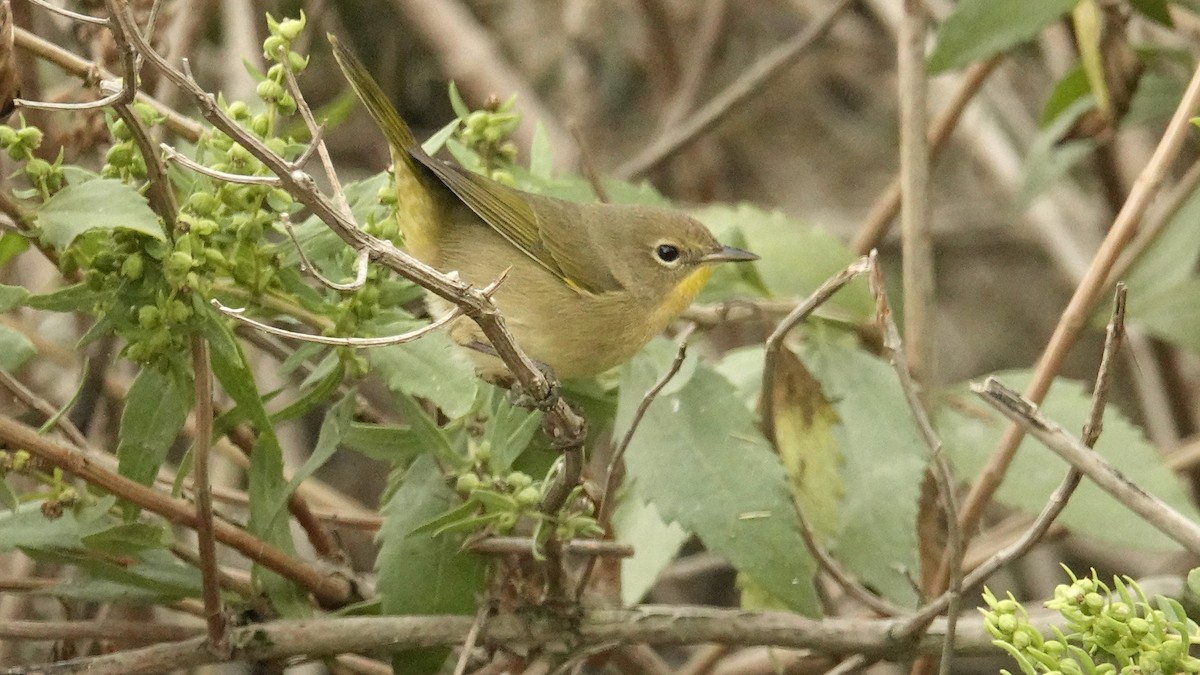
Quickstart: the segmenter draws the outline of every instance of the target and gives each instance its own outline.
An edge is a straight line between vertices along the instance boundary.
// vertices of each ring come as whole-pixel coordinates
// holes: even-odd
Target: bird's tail
[[[397,151],[396,155],[404,155],[393,159],[403,159],[412,169],[417,170],[412,155],[423,152],[411,130],[399,115],[381,88],[361,61],[333,35],[328,35],[335,59],[341,71],[371,116],[384,134],[391,148]]]

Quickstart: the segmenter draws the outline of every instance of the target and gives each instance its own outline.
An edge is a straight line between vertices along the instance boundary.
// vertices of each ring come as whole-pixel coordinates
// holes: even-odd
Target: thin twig
[[[226,631],[227,625],[220,595],[220,584],[213,526],[214,518],[209,475],[209,467],[213,419],[211,370],[208,345],[203,336],[192,337],[191,346],[195,394],[194,413],[196,423],[195,442],[193,446],[193,478],[195,493],[197,520],[196,529],[209,648],[219,655],[226,655],[230,649]]]
[[[928,20],[922,0],[904,0],[898,38],[898,82],[900,109],[900,180],[903,197],[901,208],[903,297],[905,313],[904,344],[908,371],[917,382],[929,382],[933,371],[934,287],[934,268],[929,201],[929,154],[927,132],[927,93],[928,87],[925,47],[928,30]]]
[[[1024,395],[1035,405],[1043,400],[1069,351],[1086,325],[1092,308],[1104,289],[1110,272],[1119,256],[1136,234],[1142,218],[1190,132],[1190,119],[1200,104],[1200,66],[1194,72],[1186,91],[1153,155],[1136,180],[1126,201],[1064,311],[1040,359]],[[1022,422],[1009,426],[964,501],[959,519],[964,532],[972,532],[1002,480],[1026,430]]]
[[[845,285],[858,276],[871,270],[871,258],[865,257],[857,260],[822,284],[810,296],[800,303],[779,323],[766,342],[761,399],[762,423],[766,437],[773,443],[777,442],[775,431],[775,404],[774,400],[775,380],[780,369],[779,361],[786,337],[796,326]],[[793,504],[802,538],[808,548],[822,568],[849,594],[874,611],[884,615],[903,614],[906,610],[875,595],[865,588],[833,558],[821,544],[806,515],[793,499]]]
[[[365,251],[361,251],[357,254],[355,264],[355,277],[350,283],[338,283],[326,278],[308,258],[296,236],[290,216],[286,214],[281,214],[280,219],[300,259],[301,270],[308,273],[321,284],[332,290],[343,292],[356,291],[365,285],[369,269],[369,256]]]
[[[160,515],[172,522],[194,528],[198,526],[198,515],[194,505],[167,496],[120,475],[102,468],[78,451],[54,442],[37,434],[35,430],[6,415],[0,415],[0,441],[12,447],[21,447],[43,460],[107,492]],[[324,606],[342,606],[354,597],[353,585],[345,578],[328,572],[293,557],[242,529],[217,519],[213,524],[215,538],[253,560],[289,579],[312,592]]]
[[[886,293],[881,269],[874,251],[870,257],[872,269],[868,279],[876,304],[876,321],[882,332],[883,340],[907,403],[923,439],[928,448],[941,504],[946,516],[947,544],[945,555],[952,572],[948,589],[947,626],[941,657],[941,673],[946,675],[953,650],[954,636],[962,588],[961,562],[964,551],[964,538],[956,517],[958,510],[953,474],[944,452],[942,441],[934,428],[925,402],[918,392],[918,384],[914,381]]]
[[[834,294],[852,280],[870,269],[870,260],[866,257],[862,257],[852,263],[844,269],[827,280],[803,301],[794,307],[790,313],[779,323],[766,341],[764,361],[763,380],[761,389],[764,393],[762,400],[762,420],[765,436],[774,443],[775,439],[773,402],[772,397],[764,394],[773,390],[779,352],[784,346],[784,339],[794,328]]]
[[[667,134],[646,145],[643,150],[620,166],[613,174],[626,179],[643,174],[680,151],[717,125],[732,111],[739,108],[773,79],[780,75],[831,28],[836,19],[854,0],[837,0],[823,15],[813,21],[798,34],[762,57],[736,80],[689,117],[677,125]]]
[[[244,316],[245,308],[232,308],[225,305],[215,298],[209,301],[221,313],[242,323],[269,334],[309,343],[359,348],[377,347],[413,342],[440,329],[463,315],[463,311],[460,306],[438,318],[429,324],[405,333],[389,336],[365,338],[359,337],[339,337],[318,335],[298,332],[280,328]]]
[[[16,27],[14,32],[15,44],[37,57],[59,66],[69,73],[84,80],[89,85],[101,80],[117,80],[116,75],[20,27]],[[165,117],[165,126],[180,137],[193,143],[199,140],[203,130],[201,126],[190,118],[149,96],[139,92],[136,100],[148,104]]]
[[[1060,425],[1047,417],[1033,402],[989,376],[982,385],[972,385],[972,390],[987,402],[1073,466],[1125,506],[1193,554],[1200,555],[1200,526],[1157,497],[1146,492]]]
[[[490,603],[486,602],[481,602],[473,623],[469,631],[461,648],[460,655],[452,675],[464,675],[471,653],[474,650],[479,633],[483,623],[491,610]]]

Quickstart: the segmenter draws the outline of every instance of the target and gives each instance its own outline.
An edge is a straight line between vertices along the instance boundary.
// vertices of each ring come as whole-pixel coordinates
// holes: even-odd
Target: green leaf
[[[3,506],[11,511],[15,512],[21,502],[19,498],[8,483],[6,479],[0,478],[0,506]]]
[[[1168,299],[1174,289],[1184,285],[1192,276],[1200,257],[1200,227],[1195,226],[1200,220],[1200,190],[1194,190],[1123,279],[1128,287],[1129,309],[1131,321],[1154,302],[1153,298]],[[1106,306],[1102,313],[1103,321],[1107,322],[1108,310]]]
[[[1103,430],[1095,449],[1129,479],[1195,521],[1200,518],[1177,477],[1143,435],[1118,409],[1110,405],[1105,415]],[[1058,521],[1078,533],[1123,549],[1146,550],[1176,550],[1179,546],[1088,480],[1083,480]],[[963,387],[958,387],[951,394],[954,405],[942,408],[937,420],[946,450],[961,475],[975,475],[984,465],[1009,422]],[[1034,438],[1025,437],[996,496],[1000,502],[1033,515],[1039,511],[1067,472],[1068,465]],[[1060,379],[1055,383],[1042,407],[1046,415],[1070,430],[1080,430],[1088,417],[1091,405],[1090,396],[1082,383]],[[1030,379],[1029,371],[1010,371],[995,374],[1005,385],[1021,390]]]
[[[627,475],[634,493],[642,500],[654,504],[666,522],[675,522],[700,537],[708,549],[722,556],[794,610],[812,614],[818,610],[812,580],[816,568],[802,542],[784,468],[759,431],[733,386],[708,367],[700,365],[682,389],[658,396],[649,407],[625,454]],[[622,437],[644,395],[675,358],[675,347],[660,339],[638,354],[623,370],[614,438]]]
[[[1192,278],[1151,296],[1138,298],[1136,302],[1130,302],[1127,319],[1129,323],[1142,327],[1162,339],[1182,347],[1200,352],[1200,278]]]
[[[479,384],[473,365],[465,353],[442,332],[434,332],[413,342],[370,349],[367,356],[373,370],[381,376],[389,389],[429,400],[439,407],[452,420],[470,412]],[[398,334],[418,328],[424,323],[413,320],[397,318],[382,325],[374,326],[370,332],[376,335]]]
[[[306,415],[318,406],[328,401],[342,383],[344,374],[344,366],[337,354],[331,352],[300,385],[301,395],[286,406],[271,415],[271,419],[276,424]]]
[[[0,370],[13,372],[21,367],[36,354],[36,350],[32,343],[20,332],[5,325],[0,325]]]
[[[175,540],[170,530],[161,526],[140,522],[124,522],[94,533],[82,536],[81,543],[90,549],[114,556],[126,556],[153,549],[166,549]]]
[[[1168,6],[1167,0],[1130,0],[1131,6],[1137,11],[1148,18],[1165,26],[1172,27],[1173,23]]]
[[[503,474],[509,471],[516,460],[529,446],[540,427],[543,414],[539,411],[533,411],[511,405],[507,393],[495,387],[489,387],[486,402],[490,414],[486,433],[486,437],[491,446],[491,455],[489,465],[493,473]]]
[[[30,295],[29,291],[23,287],[17,286],[11,286],[0,284],[0,312],[7,312],[21,305]]]
[[[963,67],[974,61],[985,59],[1031,39],[1039,32],[1073,8],[1077,0],[959,0],[951,13],[938,29],[934,49],[929,58],[929,68],[934,73]]]
[[[31,246],[27,237],[21,234],[14,232],[5,232],[0,234],[0,265],[1,267]]]
[[[675,558],[690,534],[675,523],[665,523],[653,503],[645,503],[623,490],[618,496],[618,503],[612,517],[612,527],[617,540],[633,546],[635,555],[621,560],[621,595],[624,606],[631,606],[639,603],[653,585],[659,575]]]
[[[432,453],[441,459],[454,465],[461,464],[463,460],[454,450],[446,429],[438,426],[434,420],[423,410],[417,401],[407,394],[399,393],[395,398],[414,436],[418,441],[422,453]]]
[[[448,87],[448,95],[451,106],[457,117],[461,120],[465,120],[471,113],[470,109],[463,100],[461,95],[454,80],[450,80]]]
[[[543,123],[539,120],[536,125],[531,144],[529,166],[530,173],[533,177],[543,180],[548,180],[552,179],[553,161],[553,153],[550,143],[549,135]]]
[[[282,499],[286,484],[283,477],[282,450],[260,396],[250,367],[238,343],[222,318],[209,310],[205,315],[204,334],[210,345],[212,371],[221,386],[258,430],[258,439],[251,453],[248,492],[250,496],[248,529],[289,554],[296,554],[287,519],[273,519],[273,509]],[[257,564],[254,569],[274,606],[282,615],[295,618],[309,615],[311,610],[304,592],[282,576]]]
[[[144,366],[135,379],[124,400],[116,453],[118,458],[118,470],[120,474],[143,485],[151,485],[184,424],[193,403],[192,378],[180,373],[164,372],[153,366]],[[124,511],[127,519],[135,518],[141,509],[134,504],[125,504]]]
[[[22,547],[39,548],[76,548],[81,546],[81,538],[108,528],[118,523],[116,519],[105,514],[98,518],[82,515],[74,509],[67,509],[60,518],[48,520],[41,511],[41,501],[22,503],[13,510],[0,510],[0,552],[10,552]]]
[[[85,571],[89,578],[107,581],[127,587],[148,601],[160,603],[168,603],[187,597],[197,597],[200,592],[199,572],[194,568],[177,563],[166,550],[145,551],[133,564],[119,564],[108,558],[99,558],[89,552],[58,549],[21,548],[21,550],[35,560],[46,563],[73,565]]]
[[[844,492],[834,549],[837,556],[864,581],[897,602],[914,605],[916,598],[907,574],[918,572],[916,526],[920,486],[927,462],[928,449],[921,440],[892,366],[860,349],[855,336],[828,329],[818,329],[800,351],[801,359],[821,384],[824,399],[831,401],[840,424],[834,428],[834,437],[842,451]]]
[[[347,434],[354,414],[356,401],[356,392],[352,390],[328,410],[320,429],[317,441],[310,456],[293,475],[283,490],[282,499],[277,502],[270,520],[275,521],[284,511],[291,494],[310,476],[330,459]]]
[[[89,288],[86,284],[80,283],[60,289],[51,293],[31,296],[25,301],[25,305],[34,309],[61,312],[91,312],[100,301],[107,297],[108,293]]]
[[[479,557],[461,550],[464,535],[451,533],[436,537],[413,532],[417,527],[456,506],[459,501],[445,482],[434,458],[424,454],[416,460],[406,473],[399,488],[382,508],[384,522],[377,536],[380,548],[376,564],[378,575],[377,590],[382,599],[381,610],[388,615],[472,614],[475,610],[475,596],[483,588],[485,564]],[[447,648],[404,650],[393,657],[396,673],[435,673],[451,651]]]
[[[351,424],[343,441],[344,445],[368,457],[394,464],[404,464],[425,450],[421,446],[417,435],[408,426],[400,426],[360,423],[355,422]]]
[[[1080,117],[1095,106],[1095,100],[1089,95],[1077,100],[1066,108],[1052,123],[1037,134],[1030,148],[1026,159],[1025,176],[1020,197],[1023,203],[1028,203],[1068,172],[1092,152],[1098,143],[1093,139],[1086,139],[1062,141],[1063,136]]]
[[[461,120],[457,119],[453,119],[439,130],[427,139],[421,146],[424,151],[431,156],[437,154],[445,144],[447,140],[453,136],[454,132],[458,130]]]
[[[1045,104],[1039,120],[1039,125],[1044,127],[1050,124],[1072,104],[1083,97],[1091,93],[1090,87],[1086,73],[1081,65],[1074,68],[1061,78],[1056,84]]]
[[[165,242],[163,227],[143,196],[133,187],[115,179],[99,179],[80,184],[69,185],[55,194],[36,211],[35,218],[42,240],[60,250],[67,248],[80,234],[95,230],[127,229],[144,234]]]

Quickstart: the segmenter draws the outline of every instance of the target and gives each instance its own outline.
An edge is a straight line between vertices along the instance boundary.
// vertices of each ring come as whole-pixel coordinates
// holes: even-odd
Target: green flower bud
[[[238,100],[231,103],[226,110],[227,114],[235,120],[240,121],[244,119],[250,115],[250,110],[248,105],[243,101]]]
[[[32,457],[28,450],[17,450],[12,456],[12,470],[18,472],[22,472],[28,467]]]
[[[289,51],[287,57],[289,67],[294,71],[298,73],[306,69],[309,62],[309,57],[293,51]]]
[[[271,60],[275,60],[276,56],[279,51],[287,48],[287,40],[280,36],[273,34],[265,39],[263,45],[263,52],[264,58]]]
[[[481,111],[474,111],[466,119],[464,125],[467,131],[478,134],[482,133],[488,126],[488,113]]]
[[[481,487],[482,483],[479,477],[473,473],[466,473],[461,475],[456,479],[455,490],[460,493],[466,494]]]
[[[194,260],[191,255],[182,251],[175,251],[168,257],[164,263],[164,270],[168,277],[181,278],[189,271],[194,263]]]
[[[505,481],[508,485],[517,490],[530,486],[532,483],[532,479],[527,473],[516,471],[510,473],[505,477]]]
[[[6,125],[0,125],[0,147],[7,148],[18,142],[18,136],[17,131]]]
[[[250,124],[250,128],[252,132],[261,137],[266,136],[270,130],[271,124],[271,117],[264,113],[253,117]]]
[[[278,34],[289,41],[295,40],[303,31],[306,23],[303,16],[299,19],[287,19],[281,22],[278,27]]]
[[[274,102],[285,93],[283,87],[277,81],[267,79],[259,82],[256,88],[256,95],[261,99],[267,102]]]
[[[39,147],[43,139],[43,133],[38,127],[27,126],[17,131],[17,137],[21,144],[32,149]]]
[[[523,506],[531,506],[537,504],[541,498],[540,492],[535,487],[530,486],[520,489],[514,496],[518,503]]]
[[[135,254],[126,258],[122,265],[121,270],[122,276],[132,280],[137,280],[141,278],[144,270],[144,261],[140,255]]]
[[[213,193],[208,191],[200,191],[189,195],[186,205],[188,209],[200,216],[211,216],[221,204]]]

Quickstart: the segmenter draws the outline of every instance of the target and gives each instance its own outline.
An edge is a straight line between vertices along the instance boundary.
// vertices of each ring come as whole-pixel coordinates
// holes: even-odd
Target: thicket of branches
[[[848,672],[875,664],[924,672],[1006,667],[1031,672],[1196,671],[1187,573],[1200,549],[1195,497],[1200,234],[1191,119],[1200,104],[1195,7],[1157,0],[772,3],[398,0],[391,3],[199,3],[108,0],[67,7],[14,2],[0,36],[0,93],[20,99],[0,138],[11,180],[0,189],[0,474],[0,661],[17,672],[156,672],[237,660],[281,667],[317,660],[336,672]],[[399,239],[397,199],[381,145],[331,62],[326,31],[364,56],[441,156],[525,190],[560,198],[685,207],[723,241],[761,254],[758,264],[719,269],[695,306],[626,366],[587,381],[560,382],[521,351],[490,298],[498,283],[480,289],[409,257]],[[821,185],[825,144],[847,144],[846,108],[863,115],[852,134],[875,140],[887,168],[825,199],[827,225],[786,198],[791,214],[738,202],[769,183]],[[478,324],[514,376],[511,392],[485,382],[423,305],[432,293]],[[1037,245],[1055,272],[1025,280],[972,221],[1000,220],[1006,247]],[[1051,310],[1044,331],[984,320],[1031,298]],[[799,72],[815,98],[843,106],[806,125],[788,88]],[[933,166],[944,153],[955,175],[977,168],[987,177],[961,194]],[[897,67],[862,74],[886,35]],[[976,287],[948,290],[948,277],[975,268]],[[981,364],[966,382],[946,362]]]

